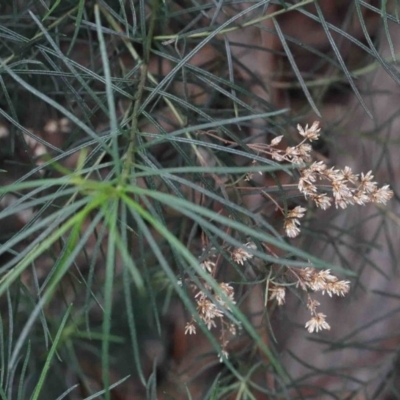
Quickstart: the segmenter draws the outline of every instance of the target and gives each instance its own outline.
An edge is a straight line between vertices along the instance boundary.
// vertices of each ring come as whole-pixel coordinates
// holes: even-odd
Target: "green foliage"
[[[270,398],[289,398],[291,383],[272,341],[267,343],[242,306],[253,284],[267,282],[274,268],[313,266],[351,275],[349,271],[313,255],[283,236],[270,196],[277,197],[285,210],[300,202],[298,194],[286,188],[282,182],[298,177],[292,165],[276,163],[248,146],[254,138],[273,138],[283,133],[291,143],[290,129],[313,112],[319,116],[325,89],[346,81],[368,114],[372,115],[356,85],[356,78],[370,70],[364,65],[350,70],[330,32],[338,33],[376,59],[370,69],[380,64],[399,81],[392,63],[325,19],[317,1],[263,1],[247,4],[234,2],[235,12],[221,20],[215,10],[226,2],[171,2],[158,0],[101,1],[24,1],[3,2],[0,6],[0,86],[0,114],[10,133],[0,141],[0,198],[6,205],[0,209],[0,291],[0,399],[108,399],[128,382],[141,388],[137,398],[157,398],[157,361],[146,362],[144,347],[149,337],[166,340],[166,315],[175,301],[183,303],[188,321],[192,314],[216,355],[222,346],[198,317],[190,285],[225,296],[217,279],[200,266],[201,256],[215,250],[221,258],[222,275],[226,274],[240,294],[226,316],[232,323],[241,325],[248,344],[243,354],[231,354],[215,381],[207,381],[203,398],[222,399],[236,393],[238,399],[255,399],[255,393],[263,393]],[[300,88],[307,104],[294,112],[271,103],[267,84],[238,58],[227,35],[270,21],[294,74],[293,88]],[[306,43],[304,47],[337,71],[332,77],[313,79],[297,66],[292,44],[302,40],[288,36],[280,26],[278,17],[294,10],[319,22],[334,52],[326,55]],[[248,241],[257,244],[250,252],[261,262],[239,266],[231,260],[230,249],[243,247]],[[65,133],[43,134],[47,119],[67,118],[71,123]],[[241,187],[247,175],[261,173],[275,184],[260,188],[252,181],[248,195]],[[190,62],[210,46],[216,54],[202,62]],[[275,382],[274,388],[259,384],[252,376],[267,375]],[[385,27],[393,18],[383,1],[381,10],[373,9],[383,17]],[[263,320],[272,339],[270,311],[266,309]],[[208,26],[201,24],[203,14],[215,15]],[[311,208],[304,225],[307,231],[315,214]],[[361,20],[364,1],[353,2]],[[254,208],[250,206],[252,195],[264,200]],[[86,364],[96,366],[97,376],[91,376]],[[189,399],[198,397],[187,388],[182,390]],[[313,3],[317,12],[311,15],[306,6]],[[249,80],[236,77],[239,68]],[[272,255],[265,246],[271,246],[280,256]],[[39,145],[46,149],[46,154],[35,152]],[[282,7],[268,13],[270,4]],[[246,45],[267,52],[256,43]],[[262,89],[264,96],[252,89],[256,86]]]

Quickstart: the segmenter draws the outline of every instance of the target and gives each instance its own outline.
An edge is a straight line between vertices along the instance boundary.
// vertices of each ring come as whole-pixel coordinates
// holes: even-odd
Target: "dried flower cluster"
[[[226,311],[231,311],[230,304],[235,304],[234,289],[230,284],[223,282],[219,283],[219,290],[215,292],[208,283],[203,282],[205,291],[198,289],[196,285],[191,285],[192,289],[197,292],[194,297],[197,305],[196,310],[199,317],[210,331],[217,326],[217,321],[219,322],[220,330],[219,342],[221,346],[221,350],[218,356],[221,363],[224,358],[228,358],[229,354],[228,352],[229,336],[237,334],[237,326],[226,319]],[[202,268],[213,276],[215,272],[216,263],[208,258],[199,264]],[[196,322],[192,315],[192,320],[185,325],[185,334],[196,334]],[[243,256],[247,259],[250,257]]]
[[[344,209],[349,205],[363,205],[370,202],[386,204],[393,194],[388,185],[378,188],[371,171],[357,175],[347,166],[343,169],[329,168],[323,161],[313,162],[311,157],[312,147],[310,142],[317,140],[320,135],[320,129],[318,121],[309,126],[297,126],[298,132],[303,139],[298,145],[281,150],[277,146],[281,143],[283,136],[276,137],[268,144],[253,143],[247,145],[259,154],[264,154],[279,162],[288,162],[298,166],[299,178],[297,188],[304,196],[306,200],[310,200],[318,207],[325,210],[333,204],[338,208]],[[288,285],[295,286],[306,292],[307,298],[306,308],[311,312],[311,319],[304,325],[310,333],[331,329],[324,314],[316,310],[321,304],[311,296],[310,292],[340,296],[344,296],[349,292],[350,282],[345,280],[340,280],[328,270],[318,270],[312,267],[302,268],[287,267],[285,268],[297,279],[283,282],[278,282],[268,278],[268,293],[266,297],[274,301],[280,306],[285,303],[286,289]],[[231,311],[231,305],[235,304],[234,289],[230,284],[223,282],[219,284],[219,290],[215,291],[210,285],[203,281],[203,290],[199,290],[194,284],[189,284],[195,293],[194,297],[197,304],[197,314],[209,330],[216,328],[219,321],[221,333],[219,339],[221,345],[220,362],[228,356],[229,335],[236,335],[237,326],[228,321],[227,312]],[[288,237],[293,238],[300,234],[300,221],[308,210],[304,207],[297,206],[285,213],[281,206],[271,198],[285,216],[284,223],[284,229]],[[252,242],[247,242],[240,247],[228,249],[232,262],[242,266],[254,257],[254,251],[258,247]],[[199,264],[202,268],[214,278],[216,274],[216,262],[209,256]],[[185,334],[196,334],[196,323],[193,317],[191,321],[186,324]],[[234,145],[234,143],[207,132],[212,137]],[[251,179],[251,175],[247,174],[246,180]],[[268,249],[268,245],[262,244]]]
[[[326,321],[326,315],[317,311],[317,307],[321,304],[310,296],[309,291],[316,292],[320,292],[324,295],[326,292],[331,298],[332,295],[343,296],[348,293],[350,286],[350,282],[345,280],[339,280],[336,276],[332,275],[330,270],[318,270],[312,267],[308,267],[306,268],[297,269],[289,268],[289,269],[296,278],[296,287],[299,287],[307,292],[307,308],[310,310],[311,318],[305,325],[310,333],[319,331],[325,329],[329,330],[330,326]],[[276,300],[278,305],[283,305],[285,301],[286,288],[285,287],[275,283],[269,290],[269,300]]]
[[[198,290],[196,286],[192,285],[193,290],[197,291],[194,297],[197,304],[197,314],[207,327],[210,330],[218,326],[216,322],[218,320],[220,324],[221,333],[219,339],[221,346],[221,351],[219,355],[220,361],[228,357],[228,353],[227,346],[229,342],[229,335],[236,335],[238,326],[225,320],[225,311],[230,311],[229,303],[235,304],[234,293],[234,289],[230,284],[223,282],[219,284],[220,292],[216,292],[205,282],[204,287],[208,294],[202,290]],[[330,326],[326,321],[326,315],[317,311],[317,307],[321,304],[310,296],[309,291],[316,292],[327,293],[331,298],[332,295],[343,296],[348,293],[350,286],[350,281],[340,280],[332,274],[330,270],[318,270],[312,267],[295,269],[288,266],[288,270],[292,272],[296,279],[295,285],[307,292],[307,307],[310,311],[311,315],[311,319],[304,325],[310,333],[319,331],[325,329],[329,330]],[[244,265],[244,263],[254,257],[247,249],[254,250],[258,247],[252,242],[247,242],[241,247],[235,248],[230,251],[232,261],[240,265]],[[285,304],[286,286],[274,282],[269,289],[269,299],[276,301],[279,306]],[[209,259],[200,262],[200,266],[211,275],[215,274],[216,263]],[[196,323],[194,317],[185,325],[185,334],[196,334]],[[298,215],[304,213],[305,209],[299,209],[291,214],[292,219],[298,217]],[[222,297],[220,293],[224,293]]]
[[[309,292],[321,292],[323,296],[326,292],[331,298],[334,295],[341,296],[345,296],[348,292],[350,288],[350,282],[346,280],[340,280],[332,274],[330,270],[319,270],[313,267],[300,268],[286,267],[296,278],[295,286],[300,288],[307,292],[307,308],[310,310],[312,318],[307,322],[305,326],[310,333],[324,329],[330,329],[329,325],[326,321],[326,316],[316,311],[320,303],[311,297]],[[249,253],[246,249],[256,249],[256,245],[249,241],[240,248],[235,248],[230,252],[232,261],[240,265],[244,265],[244,262],[253,258],[253,254]],[[269,295],[269,300],[275,300],[279,306],[283,305],[285,302],[287,283],[281,284],[273,281],[268,289]],[[296,211],[293,210],[292,218],[296,218],[300,214],[304,213],[304,209],[299,209]]]
[[[274,285],[269,289],[270,295],[269,299],[272,300],[276,300],[277,304],[280,306],[284,304],[285,302],[286,291],[285,287],[276,285]]]
[[[284,224],[284,228],[286,232],[287,236],[292,238],[297,236],[300,232],[300,223],[299,219],[303,217],[306,211],[306,209],[300,206],[296,206],[295,208],[289,211],[285,219]]]
[[[321,291],[323,294],[327,293],[331,298],[333,294],[339,296],[344,296],[349,290],[349,281],[339,281],[337,277],[331,274],[330,270],[318,270],[312,267],[307,267],[299,270],[297,274],[298,278],[297,286],[299,286],[304,290],[310,289],[315,292]]]
[[[347,166],[343,169],[330,168],[322,161],[312,162],[312,147],[310,143],[319,139],[321,131],[318,120],[309,127],[307,124],[304,128],[297,124],[297,131],[303,139],[299,144],[281,149],[277,147],[283,139],[283,135],[275,137],[269,144],[261,143],[251,143],[246,145],[258,154],[269,156],[274,160],[280,162],[286,162],[297,165],[299,174],[298,189],[307,200],[311,200],[318,207],[324,210],[328,209],[332,204],[343,209],[354,204],[363,205],[370,202],[385,204],[394,195],[388,184],[382,187],[377,186],[371,171],[359,175],[352,172],[351,168]],[[300,234],[300,219],[305,215],[306,209],[299,206],[285,214],[284,229],[288,237],[293,238]],[[235,143],[207,132],[207,135],[235,146]],[[252,174],[246,174],[245,181],[252,179]],[[276,204],[284,215],[283,208]]]
[[[373,180],[372,170],[365,174],[358,175],[353,173],[351,169],[347,166],[343,169],[328,168],[322,160],[318,162],[313,162],[310,166],[303,168],[299,168],[300,177],[298,184],[298,188],[305,198],[313,201],[316,206],[324,210],[330,207],[332,203],[343,209],[350,205],[358,204],[363,205],[370,202],[386,204],[393,194],[388,185],[379,188]],[[312,147],[307,141],[311,142],[318,139],[320,133],[319,122],[314,122],[311,127],[306,126],[304,129],[299,125],[297,127],[299,133],[304,139],[296,146],[292,147],[288,147],[284,150],[275,149],[271,151],[271,157],[277,161],[284,161],[296,164],[303,164],[308,163],[312,160],[311,155]],[[300,232],[300,220],[304,215],[307,209],[297,206],[285,216],[284,228],[288,237],[295,238]],[[282,135],[273,139],[270,144],[271,149],[282,141]],[[322,186],[330,190],[331,195],[325,192],[321,192],[318,188]]]
[[[253,258],[253,254],[249,253],[246,249],[251,249],[255,250],[256,249],[256,245],[251,242],[247,242],[249,243],[244,244],[244,248],[236,248],[231,251],[231,257],[234,262],[241,265],[244,265],[244,262],[252,258]]]
[[[350,286],[350,282],[345,280],[340,280],[335,276],[331,274],[330,270],[317,270],[311,267],[305,268],[298,271],[298,280],[297,284],[304,290],[310,289],[315,292],[319,291],[323,294],[327,293],[331,298],[332,295],[343,296],[348,293]],[[307,308],[310,310],[312,318],[304,325],[310,333],[324,329],[330,329],[329,324],[325,321],[326,315],[318,312],[315,309],[321,304],[308,294]]]
[[[215,319],[220,318],[224,316],[223,309],[230,310],[229,304],[223,300],[219,294],[213,293],[212,289],[206,283],[206,288],[213,295],[211,296],[216,302],[211,301],[206,293],[200,290],[195,296],[196,301],[197,305],[197,310],[198,314],[201,319],[205,324],[209,330],[216,327]],[[221,290],[228,298],[230,302],[235,303],[234,298],[234,291],[233,287],[226,283],[222,283],[219,285]],[[190,333],[196,333],[196,330],[193,319],[186,327],[186,331]]]

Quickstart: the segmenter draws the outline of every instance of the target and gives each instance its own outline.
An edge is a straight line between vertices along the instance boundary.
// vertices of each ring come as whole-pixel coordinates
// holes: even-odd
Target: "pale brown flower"
[[[338,206],[343,209],[347,207],[347,205],[352,204],[354,204],[354,200],[352,191],[351,190],[343,181],[339,180],[334,180],[332,183],[332,187],[335,203],[337,209]]]
[[[290,218],[302,218],[307,210],[306,208],[300,206],[296,206],[296,207],[289,211],[287,217]]]
[[[366,174],[362,173],[361,176],[360,180],[361,182],[361,186],[362,190],[368,193],[372,193],[376,191],[377,184],[371,180],[375,177],[372,175],[372,171],[370,171]]]
[[[234,304],[235,304],[234,295],[234,290],[232,286],[226,283],[222,282],[219,285],[222,291],[229,300]],[[216,301],[223,307],[229,310],[230,308],[220,295],[216,294],[215,297]]]
[[[269,288],[270,294],[270,300],[272,300],[276,299],[278,305],[280,306],[284,304],[285,302],[285,298],[286,292],[285,287],[280,286],[276,286],[270,289]]]
[[[386,185],[382,187],[373,192],[371,197],[373,202],[378,203],[386,204],[388,200],[390,200],[393,196],[393,191],[389,189],[389,185]]]
[[[354,193],[353,198],[356,204],[361,205],[363,205],[371,201],[371,196],[362,190],[357,190],[355,194]]]
[[[324,210],[328,209],[331,205],[331,200],[327,195],[326,193],[321,193],[323,194],[314,194],[310,195],[311,200],[313,200],[316,206]]]
[[[315,268],[310,267],[306,267],[297,270],[297,274],[298,280],[296,284],[296,287],[300,285],[303,290],[307,290],[306,289],[314,275],[315,275]]]
[[[299,156],[300,154],[299,149],[296,147],[287,147],[285,152],[287,156],[293,157],[294,156]]]
[[[343,170],[339,172],[339,178],[345,181],[346,181],[350,182],[354,184],[357,183],[358,179],[358,175],[352,173],[352,171],[350,167],[346,166]]]
[[[275,146],[279,144],[282,140],[283,139],[283,135],[282,135],[275,137],[271,142],[270,144],[271,146]]]
[[[289,211],[285,220],[284,224],[284,228],[286,232],[287,236],[293,238],[297,236],[300,232],[299,225],[300,227],[300,222],[298,219],[303,217],[305,212],[307,211],[304,207],[298,206],[296,206],[296,207]]]
[[[323,329],[330,330],[330,325],[326,322],[325,318],[327,316],[321,313],[316,313],[305,325],[305,326],[310,333],[315,332],[313,331],[317,332]]]
[[[321,179],[325,178],[330,181],[340,181],[340,171],[334,167],[332,167],[330,168],[325,170],[321,172]]]
[[[250,253],[243,248],[235,248],[231,253],[232,260],[236,263],[244,266],[244,262],[252,258],[253,258],[253,254]],[[251,242],[249,242],[245,244],[244,243],[244,247],[250,249],[256,249],[256,245]]]
[[[304,143],[299,146],[299,152],[300,156],[304,162],[312,161],[311,160],[311,155],[312,147],[308,143]]]
[[[211,261],[212,260],[205,260],[201,263],[200,264],[201,268],[209,272],[210,273],[212,273],[213,270],[216,265],[216,263]]]
[[[317,193],[317,187],[313,184],[311,180],[304,177],[301,177],[299,180],[298,187],[299,191],[304,194],[305,197],[310,196]]]
[[[284,224],[284,228],[288,237],[290,238],[294,238],[298,236],[300,232],[298,225],[300,225],[300,223],[297,219],[293,218],[286,218]]]
[[[322,294],[326,293],[324,292],[326,291],[329,296],[332,297],[332,293],[338,296],[343,296],[349,292],[350,288],[350,282],[348,281],[337,281],[335,282],[328,282],[322,289]]]
[[[193,321],[189,322],[188,322],[185,327],[185,334],[196,334],[196,327]]]
[[[197,311],[200,317],[206,325],[209,330],[216,326],[214,319],[218,317],[223,317],[223,312],[218,308],[217,308],[215,304],[209,300],[203,292],[198,292],[199,298],[195,301],[197,301]]]
[[[322,161],[320,161],[312,163],[308,169],[313,172],[316,173],[320,174],[324,172],[327,168],[326,164]]]
[[[310,128],[306,125],[307,126],[303,129],[298,123],[297,127],[299,134],[305,138],[311,141],[316,140],[319,138],[320,134],[319,135],[320,130],[318,121],[315,121]]]
[[[309,296],[308,299],[307,303],[307,307],[311,312],[313,314],[315,313],[316,309],[320,304],[317,300],[314,299]]]

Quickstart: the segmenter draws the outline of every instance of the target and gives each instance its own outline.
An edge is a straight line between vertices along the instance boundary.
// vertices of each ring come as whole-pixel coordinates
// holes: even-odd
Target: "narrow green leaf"
[[[54,339],[52,346],[46,359],[45,365],[44,365],[38,382],[33,393],[32,400],[38,400],[40,394],[43,388],[44,383],[51,364],[59,343],[66,323],[70,313],[72,309],[72,305],[70,305],[66,311],[60,325],[55,338]]]

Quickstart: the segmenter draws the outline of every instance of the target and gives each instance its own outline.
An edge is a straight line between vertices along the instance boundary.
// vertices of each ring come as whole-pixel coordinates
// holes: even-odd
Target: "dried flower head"
[[[300,206],[295,207],[295,208],[288,212],[287,216],[284,223],[284,228],[288,237],[293,238],[297,236],[300,232],[299,228],[300,224],[299,218],[303,218],[305,211],[306,213],[306,209]]]
[[[371,193],[372,202],[384,204],[386,205],[387,201],[391,199],[393,196],[393,192],[394,191],[390,190],[389,185],[385,185]]]
[[[257,248],[255,244],[251,242],[247,242],[249,243],[244,244],[244,248],[235,248],[231,253],[232,260],[236,263],[244,266],[244,262],[252,258],[253,258],[253,254],[249,253],[246,249],[251,249],[255,250]]]
[[[327,316],[321,313],[316,313],[305,325],[305,326],[310,333],[315,332],[313,331],[317,332],[323,329],[330,330],[330,325],[326,322],[325,318]]]
[[[323,210],[324,210],[328,209],[331,205],[331,200],[327,195],[326,193],[321,193],[323,194],[312,194],[310,195],[310,199],[314,201],[315,205]]]
[[[320,133],[319,121],[315,121],[311,126],[309,129],[308,125],[303,129],[298,123],[297,127],[299,134],[310,141],[316,140],[319,139]]]
[[[185,327],[185,334],[196,334],[196,327],[193,320],[192,321],[187,323]]]
[[[200,264],[201,268],[209,272],[210,274],[211,272],[212,274],[214,267],[215,269],[216,263],[211,261],[212,260],[205,260],[201,263]]]
[[[283,139],[283,135],[282,135],[275,137],[271,142],[270,144],[271,146],[275,146],[279,144],[282,140]]]
[[[341,171],[339,171],[338,178],[344,181],[350,182],[354,184],[357,183],[358,179],[358,175],[353,174],[351,168],[347,166]]]
[[[270,293],[270,298],[268,299],[272,300],[276,299],[278,305],[280,306],[284,304],[285,302],[285,298],[286,292],[285,287],[281,286],[275,286],[269,289]]]
[[[316,308],[321,304],[316,300],[314,299],[310,296],[308,296],[307,307],[311,312],[313,315],[316,311]]]
[[[299,235],[300,231],[298,225],[300,225],[300,222],[296,219],[292,219],[288,218],[290,219],[286,219],[284,223],[284,228],[286,233],[289,238],[294,238]]]
[[[235,305],[234,294],[234,290],[232,286],[226,283],[223,282],[219,284],[219,285],[221,289],[224,294],[229,300],[231,302]],[[215,298],[219,304],[228,310],[230,310],[230,308],[223,298],[224,297],[217,294],[216,293]]]

